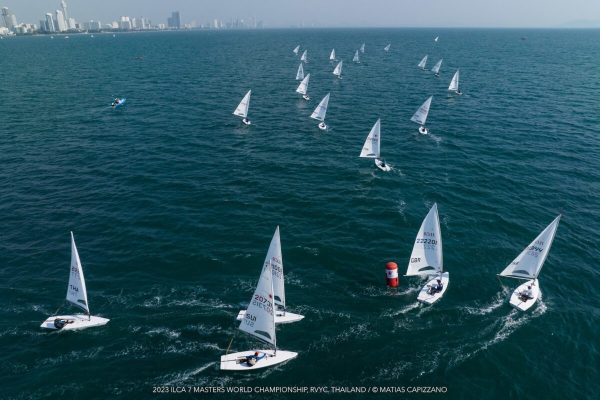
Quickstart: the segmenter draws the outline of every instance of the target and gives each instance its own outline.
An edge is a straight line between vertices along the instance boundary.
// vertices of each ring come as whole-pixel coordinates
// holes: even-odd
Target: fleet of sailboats
[[[442,241],[439,217],[437,203],[435,203],[423,221],[416,237],[412,252],[409,261],[406,276],[417,276],[428,277],[429,281],[420,291],[417,300],[427,304],[432,304],[440,299],[444,294],[447,289],[449,281],[449,273],[443,271],[443,258]]]
[[[525,282],[516,288],[512,293],[510,297],[509,302],[512,306],[522,311],[526,311],[534,305],[538,299],[541,293],[538,280],[539,275],[552,245],[557,230],[561,215],[559,215],[509,264],[499,275],[499,276],[525,280]]]
[[[315,109],[311,115],[311,118],[320,121],[318,125],[319,129],[323,130],[327,130],[328,126],[326,125],[325,120],[327,110],[330,96],[329,92],[321,101]]]
[[[251,94],[251,90],[249,90],[243,98],[242,100],[234,111],[233,114],[237,116],[242,117],[242,122],[246,125],[251,125],[251,121],[247,118],[250,101]]]
[[[85,314],[74,314],[50,316],[41,324],[41,328],[53,330],[76,330],[105,325],[109,322],[109,319],[91,315],[89,305],[85,280],[84,278],[83,269],[75,242],[73,233],[71,231],[71,257],[70,272],[66,298],[67,302],[85,312]]]
[[[422,134],[428,134],[429,132],[428,128],[425,127],[425,125],[429,112],[433,96],[430,96],[419,108],[414,114],[411,118],[411,121],[420,124],[419,131]]]
[[[381,135],[381,123],[379,118],[372,128],[369,134],[366,139],[359,157],[364,158],[373,158],[376,166],[380,169],[387,172],[391,170],[391,167],[387,164],[380,157]]]

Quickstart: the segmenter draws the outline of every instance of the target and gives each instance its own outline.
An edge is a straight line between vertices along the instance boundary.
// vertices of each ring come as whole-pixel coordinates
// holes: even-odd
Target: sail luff
[[[277,226],[269,247],[267,255],[265,259],[265,263],[269,262],[271,265],[273,277],[273,285],[274,289],[273,293],[274,297],[274,302],[276,305],[280,305],[285,309],[285,292],[284,273],[282,255],[281,243],[279,226]]]

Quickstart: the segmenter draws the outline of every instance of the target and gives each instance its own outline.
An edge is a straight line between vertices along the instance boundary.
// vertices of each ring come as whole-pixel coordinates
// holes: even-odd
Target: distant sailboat
[[[361,152],[359,157],[364,158],[374,158],[375,165],[380,169],[387,172],[391,170],[391,167],[388,165],[384,161],[380,159],[380,148],[381,136],[380,129],[381,125],[380,123],[380,119],[378,119],[372,128],[364,144]]]
[[[246,125],[251,125],[251,121],[247,118],[250,101],[251,94],[251,90],[249,90],[244,97],[237,107],[234,111],[233,114],[237,116],[242,117],[242,122]]]
[[[439,71],[441,67],[443,59],[440,59],[434,66],[431,71],[435,74],[436,77],[439,77]]]
[[[294,54],[298,55],[300,48],[299,44],[298,46],[296,46],[293,50]]]
[[[270,259],[263,267],[260,278],[247,310],[239,326],[240,330],[258,339],[262,342],[272,345],[273,349],[251,350],[222,355],[220,359],[220,370],[244,371],[254,370],[273,366],[294,359],[298,354],[294,352],[277,350],[275,322],[275,311],[276,305],[275,301],[274,279],[272,263]]]
[[[335,49],[332,49],[331,53],[330,54],[329,60],[332,61],[336,61],[336,56]]]
[[[335,68],[333,72],[333,74],[337,76],[340,79],[342,79],[342,73],[343,61],[340,61]]]
[[[307,56],[307,50],[306,50],[302,53],[301,60],[302,61],[306,63],[308,63]]]
[[[439,36],[435,36],[437,37],[433,40],[436,42],[438,42],[439,38]]]
[[[275,314],[275,324],[283,324],[296,322],[302,320],[304,316],[286,311],[285,283],[284,281],[283,262],[279,226],[277,226],[269,247],[267,255],[264,264],[265,265],[270,262],[272,267],[274,292]],[[242,310],[238,313],[237,320],[242,321],[247,310]]]
[[[309,72],[300,83],[297,89],[296,88],[296,92],[302,94],[304,99],[308,101],[310,98],[307,93],[310,76]]]
[[[384,47],[384,51],[388,52],[390,50],[391,44],[389,44]]]
[[[361,53],[363,53],[364,55],[365,51],[365,43],[363,43],[360,48]]]
[[[113,100],[113,104],[112,102],[111,107],[115,109],[124,105],[126,101],[126,98],[116,98]]]
[[[301,62],[300,64],[297,71],[296,80],[300,80],[304,79],[304,74],[303,65]]]
[[[68,315],[52,316],[48,318],[41,324],[41,328],[56,330],[74,330],[103,325],[109,322],[109,319],[90,315],[86,286],[81,263],[72,231],[71,234],[71,262],[69,280],[66,300],[84,311],[85,315],[80,314]]]
[[[522,311],[526,311],[535,304],[541,292],[537,278],[547,257],[555,236],[561,216],[559,215],[535,238],[533,242],[522,251],[517,258],[498,275],[501,276],[526,280],[526,282],[516,288],[512,294],[509,301],[512,306]]]
[[[359,55],[359,51],[357,49],[354,55],[352,61],[356,63],[360,63]]]
[[[420,291],[417,299],[421,302],[432,304],[441,298],[447,289],[449,282],[449,272],[443,272],[443,256],[441,232],[437,205],[435,203],[423,221],[416,238],[415,243],[410,258],[406,276],[428,276],[430,279],[426,285]]]
[[[325,123],[325,118],[328,106],[330,96],[329,92],[321,101],[315,109],[311,115],[311,118],[321,121],[318,125],[319,129],[327,131],[328,127]]]
[[[426,65],[428,57],[427,55],[419,62],[418,67],[422,69],[423,70],[425,70]]]
[[[452,79],[450,84],[448,88],[448,91],[452,91],[456,93],[458,95],[462,95],[462,93],[459,88],[459,70],[457,70]]]
[[[419,131],[422,134],[428,134],[429,130],[425,126],[432,100],[433,96],[431,96],[423,103],[411,118],[411,121],[420,124]]]

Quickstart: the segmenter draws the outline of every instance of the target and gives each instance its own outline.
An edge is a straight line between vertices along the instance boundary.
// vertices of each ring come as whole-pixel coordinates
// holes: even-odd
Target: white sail
[[[300,83],[297,89],[296,88],[296,92],[302,94],[302,95],[306,95],[310,77],[310,73],[308,73]]]
[[[427,54],[419,63],[418,66],[419,67],[423,69],[425,68],[427,62],[428,56]]]
[[[437,205],[435,203],[423,221],[419,231],[416,237],[415,243],[411,255],[406,275],[431,275],[443,272],[443,263],[442,242],[439,218]]]
[[[341,77],[342,71],[343,61],[340,61],[335,68],[333,72],[333,74],[339,77]]]
[[[324,121],[326,114],[329,100],[330,96],[329,92],[321,101],[317,107],[316,107],[311,116],[311,118],[321,121]]]
[[[412,121],[421,125],[425,125],[428,115],[432,100],[433,96],[431,96],[423,103],[411,118],[411,122]]]
[[[389,44],[384,47],[384,51],[386,51],[386,52],[390,50],[391,44]]]
[[[459,70],[457,70],[452,79],[450,84],[448,88],[449,91],[458,91],[459,89]]]
[[[332,49],[329,59],[329,60],[334,61],[336,58],[335,49]]]
[[[297,55],[300,49],[300,46],[299,45],[295,47],[293,51],[296,55]]]
[[[301,62],[300,64],[297,71],[296,80],[300,80],[304,79],[304,74],[303,65]]]
[[[301,57],[301,61],[307,62],[307,50],[305,50],[302,55]]]
[[[361,53],[364,53],[365,51],[365,43],[363,43],[360,48]]]
[[[521,252],[514,261],[503,270],[500,274],[502,276],[526,279],[536,279],[540,272],[553,242],[555,235],[561,217],[560,215],[551,223],[536,237],[532,243]]]
[[[239,116],[245,118],[247,117],[251,94],[251,90],[249,90],[246,94],[233,113],[234,115]]]
[[[443,59],[440,59],[434,66],[431,71],[436,74],[438,74],[442,64]]]
[[[271,263],[267,262],[263,267],[259,281],[245,314],[239,326],[239,329],[265,342],[276,345],[273,293],[273,280]]]
[[[436,42],[438,42],[439,38],[439,36],[435,36],[437,37],[433,40]]]
[[[73,233],[71,231],[71,260],[70,273],[67,293],[66,300],[79,307],[89,314],[89,306],[87,296],[87,292],[81,263],[74,239]]]
[[[359,52],[357,49],[355,53],[352,61],[355,62],[360,62],[359,56]]]
[[[380,132],[380,119],[378,119],[372,128],[363,146],[360,156],[362,158],[379,158],[380,154],[380,139],[381,141]]]
[[[271,263],[273,281],[274,304],[285,308],[285,293],[284,276],[281,243],[279,226],[277,226],[268,250],[264,265]]]

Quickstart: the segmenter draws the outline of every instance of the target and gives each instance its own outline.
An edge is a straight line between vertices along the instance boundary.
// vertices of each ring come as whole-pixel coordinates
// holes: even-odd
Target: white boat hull
[[[304,100],[309,101],[310,99],[311,98],[307,95],[304,95],[302,96]]]
[[[230,371],[246,371],[260,369],[269,367],[283,363],[297,357],[298,353],[289,351],[277,350],[276,353],[272,350],[249,350],[225,355],[221,356],[220,363],[220,369]],[[248,356],[254,355],[255,351],[268,354],[267,356],[258,361],[255,365],[250,365],[244,361]]]
[[[42,323],[40,327],[45,329],[54,330],[76,330],[99,326],[106,325],[109,321],[109,319],[104,318],[96,316],[92,316],[88,317],[87,315],[79,314],[72,315],[52,316],[48,318]],[[58,328],[55,324],[55,319],[63,319],[69,321],[68,323],[64,324],[64,327]]]
[[[426,284],[421,290],[418,296],[417,300],[424,303],[428,304],[432,304],[442,298],[444,294],[448,287],[449,281],[449,273],[445,271],[441,276],[442,285],[443,287],[441,291],[433,294],[429,293],[429,287],[437,283],[438,275],[437,275]]]
[[[121,98],[119,102],[113,102],[112,106],[113,108],[117,108],[125,104],[126,99],[124,97],[122,100]]]
[[[420,133],[424,135],[428,134],[429,132],[428,128],[424,127],[425,126],[420,126],[419,129],[419,133]]]
[[[320,130],[326,131],[328,128],[328,126],[323,122],[321,122],[318,126]]]
[[[385,172],[387,172],[391,171],[391,167],[389,165],[382,161],[378,159],[375,159],[375,165],[380,169]]]
[[[283,324],[297,322],[303,319],[305,316],[288,312],[278,311],[275,314],[275,324]],[[241,322],[245,316],[246,310],[240,310],[236,319]]]
[[[537,280],[529,280],[516,288],[512,293],[509,301],[510,305],[522,311],[526,311],[534,305],[539,297],[541,293]],[[532,297],[531,299],[525,299],[521,297],[521,293],[527,290],[527,286],[531,285]]]
[[[243,120],[242,118],[242,123],[246,125],[251,125],[251,121],[245,118]]]

